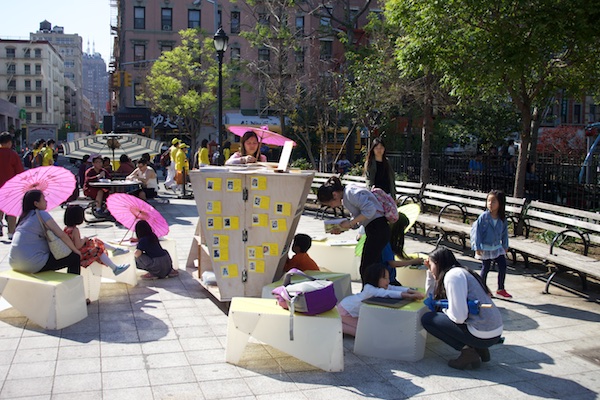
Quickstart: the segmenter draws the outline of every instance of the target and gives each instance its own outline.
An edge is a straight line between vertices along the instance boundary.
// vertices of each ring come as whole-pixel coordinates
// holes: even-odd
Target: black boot
[[[488,348],[475,348],[476,351],[480,357],[482,362],[489,362],[491,359],[490,353]]]
[[[462,370],[469,367],[473,369],[479,368],[481,364],[481,360],[476,350],[469,347],[462,350],[460,355],[457,359],[451,360],[448,363],[449,366],[453,368]]]

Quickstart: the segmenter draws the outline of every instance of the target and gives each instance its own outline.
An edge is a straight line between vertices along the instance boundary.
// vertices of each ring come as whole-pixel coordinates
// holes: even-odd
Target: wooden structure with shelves
[[[228,301],[235,297],[260,297],[263,286],[272,283],[281,273],[288,254],[289,246],[294,236],[314,174],[306,171],[279,173],[265,167],[207,167],[189,172],[199,217],[187,265],[191,266],[197,259],[199,279],[205,271],[213,271],[218,285],[204,285],[219,301]]]

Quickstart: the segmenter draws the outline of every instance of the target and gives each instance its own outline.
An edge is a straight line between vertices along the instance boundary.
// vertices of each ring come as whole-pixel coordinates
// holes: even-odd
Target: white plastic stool
[[[233,364],[238,364],[250,336],[277,349],[293,356],[307,363],[326,371],[333,372],[343,371],[343,352],[341,319],[336,308],[322,314],[311,316],[295,313],[294,318],[294,340],[290,340],[290,312],[282,308],[272,299],[263,299],[234,297],[231,302],[228,321],[226,352],[226,361]]]
[[[421,316],[427,312],[427,308],[422,301],[414,301],[398,309],[389,307],[366,304],[362,304],[360,309],[356,335],[354,345],[354,353],[362,355],[387,359],[410,361],[418,361],[424,356],[427,333],[421,323]]]
[[[46,329],[62,329],[86,318],[88,314],[85,299],[83,280],[81,276],[77,275],[52,271],[46,271],[35,274],[23,273],[11,270],[0,273],[0,295],[15,308],[37,324]]]

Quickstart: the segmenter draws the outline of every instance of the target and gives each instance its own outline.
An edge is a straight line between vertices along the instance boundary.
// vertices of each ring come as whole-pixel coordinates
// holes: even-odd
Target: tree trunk
[[[429,182],[430,168],[429,170],[430,147],[431,137],[433,130],[433,96],[432,85],[433,77],[429,72],[425,78],[425,91],[423,116],[422,139],[421,162],[421,168],[420,172],[421,178],[421,182],[425,184]]]

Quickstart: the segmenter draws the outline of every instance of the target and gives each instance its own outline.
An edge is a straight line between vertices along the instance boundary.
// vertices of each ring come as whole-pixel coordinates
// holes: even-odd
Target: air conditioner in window
[[[163,31],[171,31],[172,29],[171,25],[163,25],[162,28]]]

